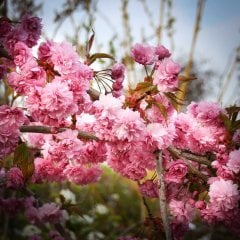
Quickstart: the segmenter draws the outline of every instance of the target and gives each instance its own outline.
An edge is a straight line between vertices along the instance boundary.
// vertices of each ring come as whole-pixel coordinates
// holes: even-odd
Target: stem
[[[100,92],[92,88],[90,88],[87,92],[90,96],[93,102],[94,101],[95,101],[99,99],[100,93]]]
[[[71,129],[75,130],[76,129],[76,125],[77,121],[76,114],[74,114],[71,116],[72,126],[71,124]]]
[[[66,128],[59,128],[54,132],[53,132],[51,127],[41,126],[30,126],[24,125],[20,127],[20,132],[25,133],[37,133],[52,134],[59,133],[64,131],[68,129]],[[78,130],[78,138],[86,140],[100,140],[97,137],[90,133]]]
[[[145,73],[146,71],[146,76],[149,77],[146,65],[144,65]]]
[[[160,210],[161,216],[163,223],[164,230],[165,232],[166,240],[170,240],[172,239],[171,234],[172,236],[171,231],[168,215],[167,205],[166,198],[165,187],[163,171],[164,171],[163,167],[163,163],[162,152],[163,151],[159,150],[157,156],[157,170],[158,180],[159,198]]]

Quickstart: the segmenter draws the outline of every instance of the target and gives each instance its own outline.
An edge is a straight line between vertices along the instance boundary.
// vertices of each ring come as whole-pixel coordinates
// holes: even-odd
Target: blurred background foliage
[[[104,173],[99,183],[81,187],[70,183],[49,183],[28,186],[43,202],[58,201],[68,213],[66,224],[67,228],[74,233],[76,239],[96,240],[100,239],[113,240],[121,236],[129,235],[151,240],[163,239],[157,199],[143,199],[139,193],[137,184],[112,172],[108,167],[103,167]],[[115,9],[121,12],[123,33],[119,34],[106,14],[101,12],[98,8],[98,0],[65,0],[60,3],[54,0],[56,9],[48,9],[54,16],[50,31],[46,31],[49,26],[44,26],[43,35],[45,39],[58,39],[62,28],[64,28],[64,22],[69,21],[73,29],[60,37],[74,44],[80,56],[84,57],[85,51],[85,45],[95,28],[96,15],[101,17],[113,32],[107,45],[107,52],[126,64],[127,70],[126,76],[127,80],[126,86],[136,85],[136,79],[141,77],[142,73],[131,59],[129,55],[130,49],[133,44],[133,28],[138,26],[131,26],[129,19],[132,13],[128,9],[131,0],[121,0],[121,9]],[[223,76],[214,71],[205,59],[195,60],[194,53],[201,24],[201,18],[203,14],[205,1],[199,0],[196,4],[196,15],[191,44],[183,56],[177,60],[182,66],[182,72],[187,76],[196,76],[199,80],[191,81],[186,90],[185,103],[202,99],[213,91],[213,87],[219,86],[219,102],[221,102],[224,95],[224,90],[231,80],[233,73],[239,66],[239,48],[237,48],[232,57],[233,61],[226,69]],[[160,44],[164,33],[170,39],[170,51],[174,52],[176,43],[174,39],[175,25],[176,20],[172,14],[173,0],[159,0],[159,22],[154,22],[147,0],[139,0],[149,21],[149,27],[152,33],[148,36],[145,29],[141,30],[142,42],[154,42]],[[40,233],[40,229],[26,222],[22,213],[9,219],[1,211],[0,216],[0,239],[19,239],[26,239],[35,232]],[[10,0],[1,0],[1,16],[6,16],[13,20],[17,21],[26,11],[40,17],[51,13],[44,11],[44,5],[51,0],[26,0],[22,1]],[[221,226],[210,228],[197,221],[192,225],[186,239],[206,239],[221,240],[240,239]],[[8,103],[13,93],[4,80],[0,82],[0,104]],[[94,47],[95,52],[101,52],[104,47],[97,35]],[[101,60],[96,67],[107,67],[109,62]],[[41,233],[44,239],[48,239],[47,233],[51,226],[45,226],[46,232]],[[4,197],[8,196],[9,192],[0,192]]]

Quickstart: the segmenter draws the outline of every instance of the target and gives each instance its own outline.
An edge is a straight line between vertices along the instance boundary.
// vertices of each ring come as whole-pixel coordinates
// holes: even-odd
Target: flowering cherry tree
[[[58,43],[48,40],[36,46],[41,34],[41,19],[25,14],[17,24],[6,18],[0,18],[0,42],[1,48],[0,75],[13,90],[12,104],[0,106],[0,133],[1,187],[13,192],[22,192],[25,197],[0,198],[0,206],[10,216],[22,210],[26,219],[33,224],[40,225],[47,222],[55,227],[49,233],[50,239],[71,239],[69,233],[64,229],[65,213],[60,204],[54,203],[44,203],[28,190],[28,184],[40,184],[44,182],[59,182],[68,181],[81,185],[97,182],[101,177],[101,163],[106,164],[116,172],[127,178],[137,182],[143,198],[158,198],[163,229],[166,239],[182,239],[191,222],[198,216],[209,225],[223,224],[239,234],[240,221],[236,221],[240,216],[239,202],[240,168],[240,122],[238,115],[240,107],[234,106],[224,109],[216,103],[208,102],[193,102],[187,107],[185,112],[177,112],[178,107],[183,104],[176,96],[180,80],[190,81],[180,74],[180,66],[171,59],[171,54],[163,45],[151,46],[147,44],[135,44],[131,50],[132,59],[146,69],[146,74],[134,88],[123,91],[124,65],[115,61],[110,55],[102,53],[90,54],[94,36],[93,34],[86,46],[86,58],[81,60],[72,44],[65,42]],[[99,58],[113,59],[111,68],[94,71],[92,64]],[[24,106],[18,108],[14,102],[18,96],[23,96]],[[120,237],[119,239],[141,239],[133,237]],[[32,50],[33,46],[38,49],[35,56]],[[36,235],[31,239],[42,239]],[[149,173],[153,173],[153,177],[149,179]],[[95,83],[96,89],[91,88]]]

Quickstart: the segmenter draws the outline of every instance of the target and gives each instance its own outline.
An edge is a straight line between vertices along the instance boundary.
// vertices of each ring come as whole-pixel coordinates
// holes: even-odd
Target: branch
[[[203,156],[194,155],[193,153],[189,153],[183,152],[171,146],[171,147],[168,148],[168,151],[173,155],[184,160],[187,165],[190,172],[196,175],[202,179],[207,183],[208,177],[202,173],[190,163],[190,160],[206,165],[211,166],[211,165],[207,157]]]
[[[99,91],[96,90],[92,88],[90,88],[87,92],[90,96],[93,102],[94,101],[99,99],[99,95],[100,95]]]
[[[168,146],[168,151],[173,155],[179,158],[185,158],[185,159],[193,161],[201,164],[206,165],[209,167],[211,166],[211,163],[208,157],[194,154],[192,153],[185,152],[176,148],[172,146],[170,146],[169,148]]]
[[[20,127],[20,132],[25,133],[36,133],[53,134],[63,132],[66,130],[68,129],[66,128],[59,128],[55,130],[57,131],[53,131],[51,127],[41,126],[30,126],[24,125]],[[86,140],[94,140],[98,141],[99,139],[95,136],[94,135],[87,132],[81,131],[79,129],[78,134],[78,138]]]
[[[165,187],[163,171],[164,171],[163,166],[162,151],[159,151],[157,157],[157,169],[158,181],[159,197],[160,211],[164,229],[166,237],[166,240],[170,240],[172,239],[171,234],[171,230],[168,215],[166,198]]]

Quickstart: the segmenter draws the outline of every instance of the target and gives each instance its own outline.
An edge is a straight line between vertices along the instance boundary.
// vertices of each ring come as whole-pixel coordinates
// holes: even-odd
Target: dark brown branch
[[[66,128],[57,128],[55,131],[55,128],[53,132],[51,127],[41,126],[30,126],[24,125],[20,127],[20,132],[25,133],[37,133],[50,134],[59,133],[64,131],[68,129]],[[100,140],[97,137],[90,133],[78,130],[78,136],[80,139],[89,140]]]
[[[193,161],[204,165],[211,166],[211,162],[207,156],[203,156],[192,153],[186,152],[178,149],[172,146],[170,146],[169,148],[168,146],[168,151],[174,156],[180,158],[185,158],[185,159]]]

